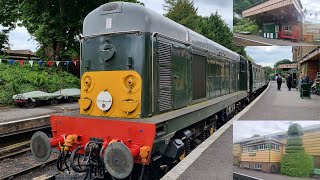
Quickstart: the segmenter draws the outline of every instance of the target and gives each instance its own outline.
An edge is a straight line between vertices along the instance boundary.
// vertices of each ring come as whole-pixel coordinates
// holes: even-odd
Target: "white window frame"
[[[254,169],[261,169],[261,164],[254,164]]]

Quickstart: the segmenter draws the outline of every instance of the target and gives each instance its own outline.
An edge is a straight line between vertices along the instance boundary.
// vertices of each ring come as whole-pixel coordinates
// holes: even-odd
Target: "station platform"
[[[180,180],[193,180],[197,179],[206,180],[232,180],[233,178],[232,151],[233,147],[232,142],[233,134],[233,130],[232,126],[233,120],[231,120],[228,122],[195,149],[183,160],[164,176],[161,180],[171,180],[175,179]]]
[[[10,122],[11,121],[29,118],[40,116],[48,115],[56,113],[61,113],[64,111],[71,111],[79,109],[78,103],[71,103],[69,104],[65,103],[63,104],[59,104],[55,106],[40,106],[33,108],[23,108],[13,107],[15,108],[9,107],[1,107],[0,110],[0,123]]]
[[[246,46],[306,46],[319,45],[318,43],[302,42],[303,41],[295,42],[294,42],[288,39],[270,39],[266,38],[256,35],[247,35],[236,33],[233,34],[233,39],[234,43],[239,45]]]
[[[234,172],[232,152],[233,148],[233,128],[232,126],[235,121],[242,120],[320,120],[320,114],[319,108],[320,100],[320,96],[316,95],[311,95],[311,99],[301,99],[299,91],[295,89],[288,91],[286,84],[282,85],[281,91],[277,91],[277,86],[276,82],[270,82],[270,83],[266,90],[242,111],[229,121],[194,150],[183,160],[164,176],[161,180],[172,180],[176,179],[181,180],[208,179],[222,180],[233,179],[233,172]],[[240,168],[239,173],[242,172]]]
[[[21,131],[25,131],[33,129],[50,125],[49,118],[51,114],[62,113],[79,110],[79,106],[78,103],[73,103],[71,104],[59,104],[55,106],[41,106],[33,108],[22,108],[0,107],[0,137]]]
[[[281,91],[277,91],[277,84],[275,81],[271,81],[266,91],[256,103],[241,116],[239,120],[320,120],[320,112],[319,108],[320,104],[320,96],[311,94],[311,98],[303,98],[305,99],[300,98],[300,92],[294,88],[289,91],[286,84],[282,83]]]

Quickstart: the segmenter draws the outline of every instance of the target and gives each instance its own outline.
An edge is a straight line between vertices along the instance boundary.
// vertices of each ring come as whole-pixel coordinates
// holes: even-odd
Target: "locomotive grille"
[[[159,105],[159,112],[163,112],[172,109],[172,103],[171,82],[172,78],[171,73],[171,65],[172,53],[172,49],[171,45],[168,44],[160,41],[158,41],[158,47],[159,67],[159,75],[158,73],[159,79],[159,95],[158,99]]]

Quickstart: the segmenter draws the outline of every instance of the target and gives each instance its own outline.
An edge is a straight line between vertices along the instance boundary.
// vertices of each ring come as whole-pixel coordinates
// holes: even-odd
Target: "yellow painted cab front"
[[[81,81],[81,97],[79,101],[80,109],[80,114],[86,115],[97,116],[115,117],[130,118],[139,118],[141,110],[141,85],[142,81],[140,76],[137,72],[133,71],[98,71],[96,72],[87,72],[83,74]]]

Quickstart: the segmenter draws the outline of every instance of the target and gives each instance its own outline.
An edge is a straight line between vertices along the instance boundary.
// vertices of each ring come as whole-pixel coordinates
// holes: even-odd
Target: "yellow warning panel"
[[[141,97],[142,81],[140,76],[137,72],[133,71],[98,71],[96,72],[87,72],[83,74],[81,81],[81,96],[79,100],[80,114],[96,116],[116,117],[131,118],[138,118],[141,110]]]

